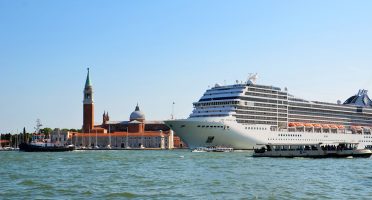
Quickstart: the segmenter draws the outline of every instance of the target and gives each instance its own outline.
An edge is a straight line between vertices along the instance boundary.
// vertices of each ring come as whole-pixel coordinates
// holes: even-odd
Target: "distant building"
[[[10,145],[10,141],[8,140],[0,140],[0,145],[1,147],[8,146]]]
[[[71,143],[77,146],[92,147],[106,147],[108,146],[120,148],[159,148],[164,149],[181,148],[185,148],[187,145],[182,142],[179,137],[174,135],[172,130],[167,127],[163,121],[145,121],[145,114],[140,109],[138,104],[133,112],[130,114],[129,121],[111,121],[108,112],[104,111],[102,118],[102,125],[94,125],[94,110],[93,89],[89,75],[89,68],[84,89],[83,112],[83,120],[82,133],[72,132],[69,136],[71,139]]]
[[[50,133],[51,142],[54,143],[63,145],[71,143],[71,141],[69,141],[69,137],[70,139],[72,135],[72,132],[65,130],[61,130],[57,128]]]

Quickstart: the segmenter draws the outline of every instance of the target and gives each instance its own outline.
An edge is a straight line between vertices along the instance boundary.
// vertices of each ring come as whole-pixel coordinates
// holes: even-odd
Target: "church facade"
[[[168,149],[179,148],[187,148],[186,144],[182,142],[178,136],[174,135],[173,131],[168,128],[163,121],[148,121],[145,119],[145,115],[140,109],[138,103],[134,111],[129,115],[129,120],[123,121],[110,121],[109,113],[105,111],[102,116],[102,124],[98,125],[94,125],[94,109],[93,88],[90,80],[89,67],[84,88],[83,111],[83,119],[82,132],[80,133],[76,132],[68,134],[71,136],[71,143],[78,147],[85,148],[101,148],[105,147],[116,148],[128,148],[126,149],[141,148]]]

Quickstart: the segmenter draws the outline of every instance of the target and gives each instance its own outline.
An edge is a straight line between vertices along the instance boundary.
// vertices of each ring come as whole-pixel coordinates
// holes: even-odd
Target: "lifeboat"
[[[292,122],[288,123],[288,126],[291,127],[295,127],[296,125],[296,123]]]
[[[317,128],[321,128],[321,125],[319,124],[314,124],[316,123],[312,124],[313,126]]]
[[[358,130],[362,130],[362,127],[360,126],[351,126],[351,129]]]
[[[305,125],[302,123],[295,123],[297,127],[303,127]]]
[[[322,127],[321,124],[311,124],[315,127],[313,128],[321,128]]]
[[[329,125],[331,127],[329,128],[336,129],[339,127],[337,125],[333,124]]]
[[[321,124],[322,128],[329,128],[331,127],[327,124],[322,124],[322,126]]]
[[[340,129],[343,129],[346,128],[342,125],[338,125],[336,126]]]
[[[313,127],[313,125],[309,123],[305,123],[304,126],[307,127]]]

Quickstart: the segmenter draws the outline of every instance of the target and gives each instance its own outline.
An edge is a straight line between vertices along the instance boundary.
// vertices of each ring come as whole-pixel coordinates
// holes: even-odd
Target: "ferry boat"
[[[325,144],[320,143],[314,144],[267,144],[263,147],[259,149],[255,149],[254,152],[253,157],[281,157],[292,158],[296,157],[319,158],[345,158],[349,157],[358,158],[368,158],[372,155],[372,151],[368,149],[358,149],[358,143],[347,143]]]
[[[192,149],[202,146],[228,146],[236,149],[252,149],[259,144],[277,143],[290,144],[324,143],[345,142],[358,143],[362,146],[370,147],[372,143],[371,129],[372,125],[372,101],[368,96],[366,90],[360,90],[357,94],[350,97],[344,102],[331,103],[316,101],[311,101],[296,97],[288,92],[287,88],[282,89],[278,87],[257,84],[257,74],[251,74],[247,82],[238,81],[232,85],[216,85],[206,91],[199,101],[193,103],[194,108],[188,119],[168,120],[164,122]]]

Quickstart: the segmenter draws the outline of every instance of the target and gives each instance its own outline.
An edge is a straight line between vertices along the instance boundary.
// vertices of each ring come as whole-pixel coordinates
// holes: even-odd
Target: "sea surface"
[[[113,151],[82,151],[47,153],[7,152],[0,152],[0,199],[372,199],[372,159],[300,159],[278,158],[252,158],[252,151],[225,153],[193,153],[187,150],[139,151],[129,150]]]

